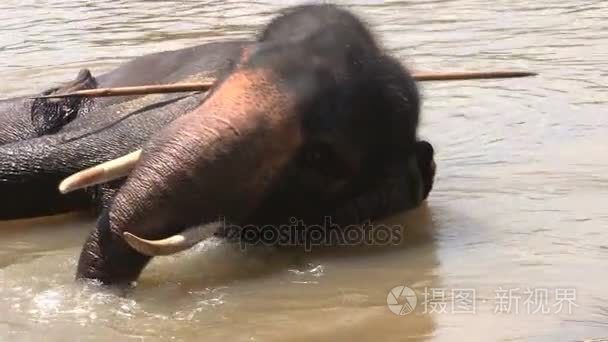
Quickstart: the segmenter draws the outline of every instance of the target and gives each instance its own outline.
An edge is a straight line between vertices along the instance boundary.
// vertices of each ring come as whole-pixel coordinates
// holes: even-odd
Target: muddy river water
[[[608,20],[608,1],[554,0],[539,1],[439,0],[387,1],[351,1],[347,5],[368,20],[390,51],[415,70],[490,69],[527,69],[539,72],[540,77],[524,79],[425,83],[421,134],[437,148],[438,175],[435,188],[424,207],[386,220],[403,227],[403,240],[398,246],[326,249],[308,253],[286,250],[255,249],[244,253],[234,246],[212,239],[185,253],[155,260],[144,272],[135,291],[122,296],[73,283],[76,259],[93,220],[83,214],[0,224],[0,341],[151,341],[222,340],[237,341],[308,340],[577,341],[608,336]],[[36,92],[74,77],[80,68],[89,67],[96,75],[140,54],[191,46],[209,41],[250,36],[279,9],[296,1],[144,1],[2,0],[0,8],[0,95],[6,97]]]

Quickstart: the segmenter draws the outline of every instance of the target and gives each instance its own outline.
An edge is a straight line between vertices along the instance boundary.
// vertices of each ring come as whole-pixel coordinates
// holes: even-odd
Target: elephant
[[[136,280],[152,257],[184,250],[212,233],[222,235],[221,220],[240,226],[280,225],[294,218],[310,224],[319,223],[328,217],[341,226],[372,220],[420,205],[432,189],[435,170],[433,145],[419,139],[417,131],[421,102],[417,85],[406,67],[382,49],[365,23],[349,11],[338,6],[323,4],[297,6],[286,10],[267,25],[256,43],[245,50],[237,64],[217,82],[204,101],[151,135],[135,158],[126,158],[117,177],[128,175],[104,207],[81,252],[76,272],[77,279],[94,280],[106,285],[127,286]]]
[[[70,108],[66,112],[72,112],[72,121],[59,125],[46,123],[38,126],[53,127],[53,131],[40,135],[29,125],[26,111],[30,100],[24,98],[1,102],[0,109],[7,108],[12,109],[0,115],[12,116],[12,122],[3,122],[3,126],[16,133],[10,136],[22,140],[0,145],[0,220],[25,218],[62,213],[69,211],[94,207],[107,192],[98,188],[75,192],[66,196],[61,195],[57,189],[59,181],[74,172],[114,158],[137,149],[155,133],[178,117],[194,109],[205,99],[206,93],[193,92],[184,94],[171,94],[90,99],[83,102],[71,100],[61,100],[62,105],[56,106],[51,103],[40,103],[33,106],[34,110],[41,114],[43,108]],[[86,70],[82,71],[75,81],[60,88],[59,92],[96,86],[121,86],[205,79],[209,77],[217,77],[229,71],[238,61],[242,52],[252,42],[244,41],[214,42],[180,50],[158,53],[137,58],[108,73],[95,78]],[[17,120],[23,124],[13,125]]]

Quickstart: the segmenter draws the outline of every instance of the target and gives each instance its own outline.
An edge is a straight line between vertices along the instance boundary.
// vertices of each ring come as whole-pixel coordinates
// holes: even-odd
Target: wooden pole
[[[504,71],[470,72],[465,71],[461,72],[426,72],[414,73],[413,78],[418,81],[435,81],[462,80],[485,79],[514,78],[536,76],[537,73],[521,71]]]
[[[181,83],[162,85],[150,85],[126,87],[102,88],[84,90],[68,93],[33,97],[33,99],[43,99],[73,97],[100,97],[123,96],[184,92],[197,91],[207,91],[212,87],[215,81],[214,78],[210,80],[198,83]],[[426,72],[414,73],[413,76],[416,81],[441,81],[462,80],[485,79],[510,78],[536,76],[537,74],[532,72],[518,71],[503,71],[471,72],[463,71],[461,72]]]

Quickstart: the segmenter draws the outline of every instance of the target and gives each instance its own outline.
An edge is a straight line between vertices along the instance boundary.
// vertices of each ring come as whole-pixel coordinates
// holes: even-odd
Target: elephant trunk
[[[237,222],[250,215],[259,205],[268,189],[297,151],[302,142],[302,134],[299,121],[295,114],[295,97],[279,87],[269,72],[257,70],[243,70],[233,74],[222,83],[198,109],[178,119],[152,139],[144,148],[141,158],[107,211],[102,214],[95,230],[85,245],[79,263],[77,276],[81,278],[95,278],[107,284],[124,284],[135,280],[150,258],[129,247],[123,236],[125,232],[146,239],[163,239],[179,233],[190,227],[224,218]]]

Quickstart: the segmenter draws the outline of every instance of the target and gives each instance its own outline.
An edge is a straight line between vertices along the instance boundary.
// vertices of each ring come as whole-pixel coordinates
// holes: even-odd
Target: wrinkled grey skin
[[[205,93],[180,93],[130,97],[100,98],[88,101],[80,106],[77,118],[63,126],[58,132],[0,146],[0,219],[12,219],[54,214],[77,209],[90,207],[93,199],[90,193],[79,191],[65,196],[58,193],[57,186],[62,179],[77,171],[120,156],[139,148],[155,133],[180,116],[194,109],[204,100]],[[95,79],[99,86],[114,85],[121,86],[167,82],[176,82],[182,80],[195,81],[204,77],[220,75],[230,70],[240,57],[243,47],[248,46],[248,41],[212,43],[172,52],[167,52],[141,57],[125,64],[114,71]],[[5,102],[6,107],[15,108],[15,104],[9,105]],[[21,113],[13,113],[18,117]]]

